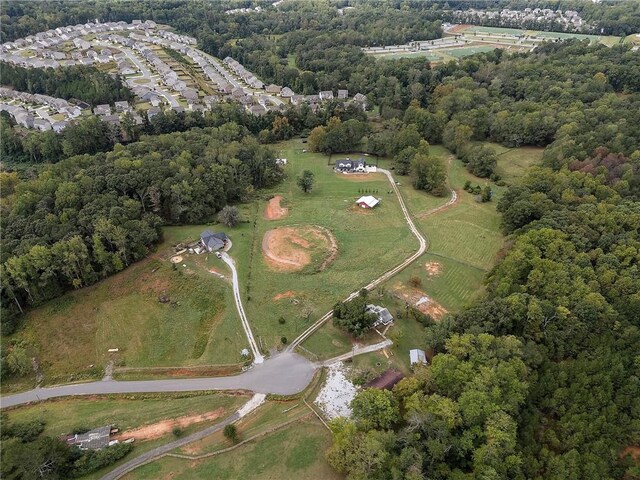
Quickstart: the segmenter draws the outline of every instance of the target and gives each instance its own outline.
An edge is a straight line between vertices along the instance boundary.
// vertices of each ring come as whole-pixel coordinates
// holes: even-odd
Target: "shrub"
[[[286,345],[288,342],[288,340],[286,336],[282,336],[284,337],[281,337],[281,343]]]
[[[282,325],[286,323],[286,322],[285,318],[281,316],[278,320],[278,323]]]
[[[183,435],[183,431],[180,427],[176,426],[174,428],[173,426],[172,432],[175,437],[180,437]]]
[[[415,288],[418,288],[422,286],[422,281],[420,277],[416,275],[412,275],[414,276],[411,276],[408,283],[409,283],[409,285]]]
[[[238,435],[237,428],[234,424],[229,424],[224,427],[223,432],[224,436],[230,440],[235,443],[238,439]]]

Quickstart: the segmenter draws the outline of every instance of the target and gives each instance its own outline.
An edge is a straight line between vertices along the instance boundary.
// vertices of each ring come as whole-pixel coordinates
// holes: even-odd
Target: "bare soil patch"
[[[442,266],[440,263],[436,262],[428,262],[425,264],[425,268],[430,278],[431,277],[436,276],[440,274],[442,271]]]
[[[628,455],[630,455],[634,460],[640,460],[640,446],[627,446],[623,451],[621,455],[622,459],[623,458]]]
[[[183,261],[183,257],[178,255],[179,256],[175,256],[170,259],[171,263],[177,264]]]
[[[266,207],[264,214],[265,219],[270,220],[275,220],[283,218],[288,214],[288,208],[281,206],[282,196],[278,195],[270,199]]]
[[[172,432],[174,427],[184,428],[191,425],[220,418],[224,412],[224,408],[219,408],[213,411],[201,414],[180,417],[175,419],[168,419],[153,424],[140,427],[119,433],[115,438],[122,441],[134,437],[137,441],[155,439]]]
[[[471,26],[466,24],[460,24],[462,25],[457,25],[450,29],[447,33],[452,33],[452,34],[464,32],[466,30]]]
[[[392,288],[393,294],[398,298],[408,303],[423,313],[428,315],[435,320],[440,320],[448,311],[433,299],[419,289],[413,288],[398,282]]]
[[[358,182],[373,181],[381,179],[382,173],[374,172],[376,173],[337,173],[340,177],[351,181]]]
[[[276,301],[282,299],[291,298],[295,297],[296,293],[292,290],[288,290],[288,291],[283,292],[276,295],[272,299]]]
[[[270,267],[277,271],[299,271],[312,262],[312,254],[315,249],[327,252],[318,268],[323,271],[337,256],[337,243],[334,236],[328,229],[317,226],[303,226],[301,227],[284,227],[270,230],[265,233],[262,243],[263,254]]]
[[[371,215],[374,213],[373,209],[367,208],[363,208],[358,205],[354,202],[349,208],[348,210],[353,213],[361,215]]]

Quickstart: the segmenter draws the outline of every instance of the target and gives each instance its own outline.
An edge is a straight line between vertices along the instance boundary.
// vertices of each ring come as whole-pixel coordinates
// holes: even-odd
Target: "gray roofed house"
[[[108,425],[107,426],[99,427],[82,434],[76,434],[72,437],[68,439],[68,443],[78,446],[82,450],[98,450],[108,446],[112,426]]]
[[[348,90],[344,89],[339,89],[337,93],[337,98],[340,99],[347,99],[348,97]]]
[[[102,117],[102,119],[103,121],[108,123],[120,125],[120,118],[116,115],[106,115]]]
[[[51,130],[51,124],[48,120],[42,119],[34,119],[33,126],[35,128],[41,131],[44,131]]]
[[[130,106],[128,102],[126,101],[117,101],[113,104],[115,105],[116,112],[125,112],[130,110]]]
[[[68,124],[70,122],[62,120],[64,121],[53,122],[52,127],[53,131],[57,133],[61,133]]]
[[[103,105],[98,105],[93,109],[93,113],[96,115],[110,115],[111,113],[111,109],[110,105],[106,104],[101,104]]]
[[[333,92],[331,91],[321,91],[320,93],[319,91],[319,96],[320,100],[330,100],[334,98]]]
[[[281,93],[282,87],[274,84],[269,84],[265,89],[267,93],[273,94],[277,94]]]
[[[364,172],[366,169],[366,161],[362,158],[354,160],[348,158],[336,160],[335,166],[335,170],[342,172]]]
[[[291,88],[287,87],[285,87],[281,89],[280,95],[285,98],[289,98],[293,96],[294,94],[294,93]]]
[[[156,107],[151,107],[153,108],[148,109],[147,113],[147,117],[150,119],[161,112],[160,108]]]
[[[393,317],[388,310],[388,309],[383,307],[372,304],[368,304],[366,307],[366,312],[375,314],[378,318],[376,322],[374,322],[373,326],[374,328],[380,325],[387,325],[393,322]]]
[[[209,252],[216,251],[222,249],[226,246],[227,241],[229,240],[226,234],[223,232],[214,233],[209,230],[205,230],[200,237],[201,246]]]

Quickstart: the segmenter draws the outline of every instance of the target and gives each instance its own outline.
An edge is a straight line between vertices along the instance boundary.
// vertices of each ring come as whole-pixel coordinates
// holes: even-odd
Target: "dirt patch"
[[[272,299],[276,301],[282,299],[291,298],[295,297],[296,293],[292,290],[288,290],[288,291],[283,292],[276,295]]]
[[[183,261],[183,257],[181,256],[175,256],[170,259],[171,263],[177,264]]]
[[[153,424],[122,432],[115,436],[115,439],[123,441],[129,438],[135,438],[137,441],[155,439],[172,432],[174,427],[184,428],[194,424],[201,423],[207,421],[215,420],[221,417],[224,412],[224,408],[219,408],[214,411],[196,415],[185,416],[174,419],[169,419]]]
[[[370,215],[374,214],[373,209],[367,208],[363,208],[358,205],[354,203],[350,206],[348,210],[353,213],[361,215]]]
[[[302,227],[284,227],[266,231],[262,241],[262,246],[264,257],[271,268],[277,271],[299,271],[312,262],[312,249],[320,249],[327,252],[317,270],[324,270],[337,256],[337,243],[332,233],[327,228],[316,226],[306,226]]]
[[[278,195],[269,200],[264,213],[264,218],[268,220],[275,220],[284,218],[288,213],[288,208],[281,207],[282,196]]]
[[[393,294],[398,298],[408,303],[423,313],[428,315],[435,320],[440,320],[448,311],[433,299],[420,290],[407,286],[401,283],[396,283],[392,288]]]
[[[383,174],[381,173],[337,173],[343,178],[351,181],[358,182],[373,181],[381,179]]]
[[[455,34],[464,32],[465,31],[471,26],[467,24],[459,24],[461,25],[456,25],[447,31],[447,33]]]
[[[634,460],[635,461],[640,460],[640,446],[627,446],[623,451],[621,455],[622,459],[623,458],[628,455],[630,455]]]
[[[427,272],[429,277],[433,277],[439,275],[442,271],[442,266],[440,263],[436,262],[428,262],[425,264],[425,268]]]

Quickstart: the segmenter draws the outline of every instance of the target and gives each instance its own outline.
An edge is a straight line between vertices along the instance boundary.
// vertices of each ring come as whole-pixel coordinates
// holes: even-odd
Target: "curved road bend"
[[[290,395],[302,391],[311,381],[317,366],[302,356],[291,352],[284,352],[271,358],[243,373],[235,376],[202,378],[132,381],[117,381],[111,380],[58,386],[46,388],[38,388],[25,392],[0,397],[0,407],[4,408],[58,397],[123,393],[146,393],[221,390],[249,390],[256,393]]]
[[[264,358],[260,352],[254,337],[243,307],[239,286],[238,276],[234,261],[226,252],[221,252],[221,258],[230,268],[232,272],[232,282],[234,298],[240,319],[252,352],[254,360],[254,364],[261,364],[264,362]]]
[[[382,275],[364,287],[368,290],[371,290],[404,269],[425,252],[427,247],[427,241],[416,227],[410,215],[403,198],[395,182],[391,173],[385,169],[378,168],[378,171],[386,175],[398,199],[402,211],[410,230],[419,242],[419,249],[400,264]],[[313,324],[291,343],[287,350],[292,351],[310,336],[327,321],[333,316],[333,309],[319,319]],[[350,301],[359,294],[359,290],[350,294],[344,301]],[[447,206],[455,201],[456,193],[452,189],[452,198],[442,207]]]

